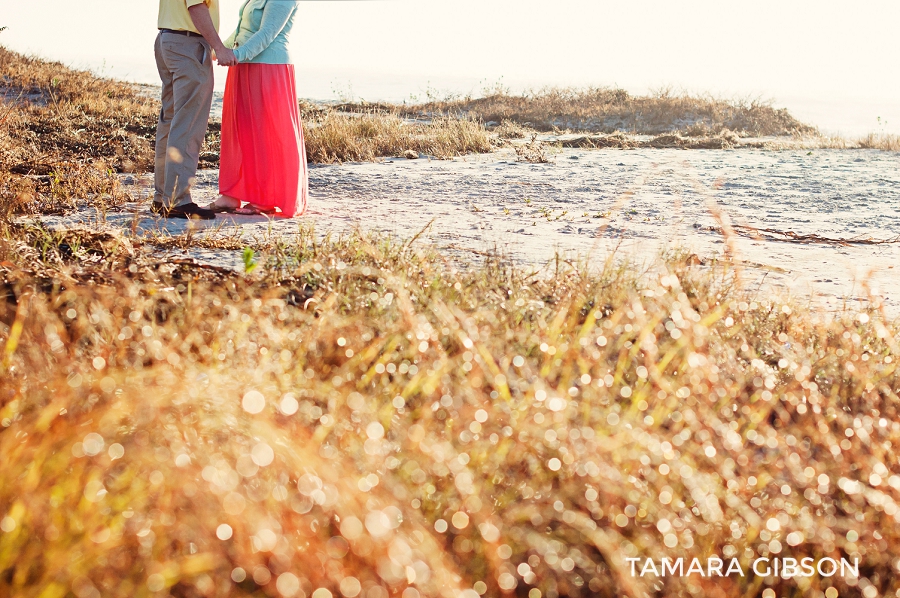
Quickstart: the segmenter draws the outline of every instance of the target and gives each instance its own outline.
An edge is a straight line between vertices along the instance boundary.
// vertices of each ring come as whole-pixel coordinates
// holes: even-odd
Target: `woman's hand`
[[[221,49],[216,50],[216,55],[219,66],[234,66],[238,64],[238,61],[233,51],[223,46]]]

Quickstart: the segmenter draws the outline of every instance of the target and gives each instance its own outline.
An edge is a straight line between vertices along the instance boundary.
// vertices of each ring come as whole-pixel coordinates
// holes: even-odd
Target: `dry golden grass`
[[[439,118],[427,123],[415,123],[406,121],[395,114],[372,112],[351,115],[329,110],[316,120],[304,121],[304,131],[308,160],[315,163],[329,163],[353,161],[370,161],[380,157],[397,156],[418,157],[422,154],[439,158],[450,158],[471,153],[485,153],[493,149],[490,136],[480,123],[464,118]]]
[[[101,161],[118,171],[143,170],[152,167],[152,153],[148,140],[155,132],[158,104],[137,96],[130,85],[97,77],[88,72],[71,69],[61,64],[23,56],[0,46],[0,71],[6,103],[0,108],[3,112],[0,142],[0,159],[5,170],[24,175],[49,175],[62,162],[75,161],[86,163]]]
[[[762,144],[763,148],[780,150],[803,149],[813,150],[818,149],[831,149],[848,150],[871,149],[895,152],[900,151],[900,135],[871,133],[863,137],[851,138],[840,136],[814,134],[810,135],[799,135],[790,139],[768,140]]]
[[[699,136],[693,137],[687,137],[677,134],[664,134],[648,139],[643,139],[627,135],[620,132],[607,135],[589,135],[564,140],[560,142],[561,147],[591,149],[634,149],[638,148],[651,149],[732,149],[736,147],[766,147],[766,142],[742,142],[737,134],[727,129],[712,137]]]
[[[895,152],[900,150],[900,135],[886,134],[870,134],[857,140],[857,146],[862,149],[876,149]]]
[[[0,451],[4,458],[0,491],[0,594],[23,596],[454,596],[465,588],[489,596],[715,596],[752,596],[769,587],[780,596],[817,596],[832,585],[844,596],[872,586],[880,596],[898,589],[894,559],[900,540],[900,512],[898,326],[875,311],[820,318],[795,305],[751,296],[737,288],[727,264],[703,270],[673,258],[651,275],[609,265],[599,271],[558,263],[553,271],[538,276],[491,261],[463,272],[450,270],[439,257],[378,238],[353,237],[319,241],[308,231],[295,241],[258,248],[259,267],[251,276],[180,263],[164,263],[114,238],[7,227],[0,250],[0,351]],[[860,578],[631,577],[625,557],[705,557],[734,556],[747,565],[755,555],[860,559]]]
[[[593,87],[589,88],[547,88],[520,95],[512,95],[507,92],[493,93],[484,98],[437,101],[402,108],[403,114],[414,115],[433,114],[455,116],[463,115],[497,123],[510,121],[542,131],[565,130],[606,133],[620,132],[653,135],[676,133],[692,137],[714,137],[726,129],[742,136],[779,136],[814,132],[814,128],[799,122],[786,111],[758,101],[729,101],[715,98],[679,95],[665,89],[651,96],[634,96],[621,89]]]
[[[0,199],[3,212],[26,209],[56,210],[70,206],[73,197],[116,202],[123,200],[124,196],[114,176],[115,171],[146,169],[152,162],[151,146],[147,139],[155,128],[155,110],[152,102],[138,99],[129,85],[95,77],[89,73],[70,69],[60,64],[30,58],[7,50],[0,45],[0,94],[3,98],[0,108]]]

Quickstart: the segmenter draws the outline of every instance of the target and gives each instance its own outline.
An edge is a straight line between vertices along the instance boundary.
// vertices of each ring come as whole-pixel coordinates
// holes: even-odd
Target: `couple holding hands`
[[[305,212],[308,191],[306,154],[298,105],[294,68],[288,43],[298,10],[299,0],[247,0],[241,8],[238,29],[224,43],[219,36],[219,0],[161,0],[155,54],[162,85],[162,105],[156,140],[155,189],[151,211],[164,217],[209,220],[217,213],[262,214],[289,217]],[[213,59],[229,68],[223,106],[220,163],[219,197],[205,208],[192,201],[191,188],[195,181],[201,147],[205,138],[213,96]]]

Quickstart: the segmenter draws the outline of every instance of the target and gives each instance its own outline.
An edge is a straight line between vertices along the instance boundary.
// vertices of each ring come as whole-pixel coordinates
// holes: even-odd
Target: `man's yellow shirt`
[[[220,25],[219,6],[219,0],[160,0],[158,27],[160,29],[182,30],[199,33],[193,23],[187,8],[200,4],[204,4],[208,5],[214,26],[218,30]]]

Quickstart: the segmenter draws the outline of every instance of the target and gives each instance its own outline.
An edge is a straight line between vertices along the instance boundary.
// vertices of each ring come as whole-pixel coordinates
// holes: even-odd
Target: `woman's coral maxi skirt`
[[[307,161],[297,99],[294,65],[246,63],[229,68],[224,97],[222,124],[219,190],[221,194],[242,200],[264,209],[278,208],[286,218],[301,214],[306,210],[308,190]]]

